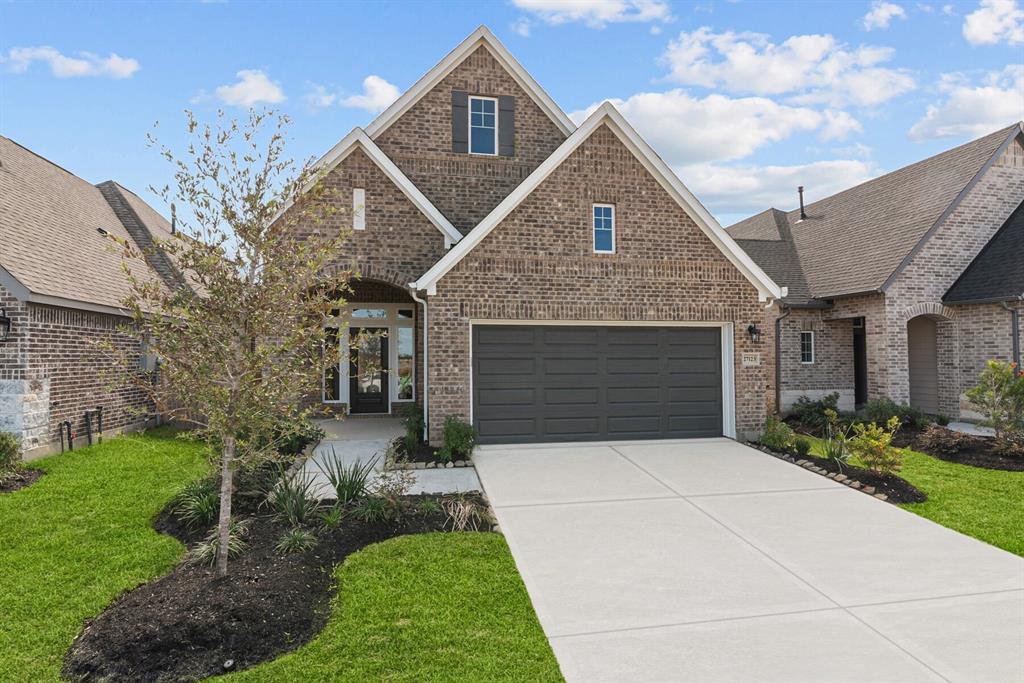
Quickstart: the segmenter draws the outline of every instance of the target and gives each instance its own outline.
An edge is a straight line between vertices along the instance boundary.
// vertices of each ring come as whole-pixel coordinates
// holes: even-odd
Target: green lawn
[[[123,436],[93,447],[51,457],[31,464],[47,472],[38,482],[21,491],[0,495],[0,681],[58,680],[64,654],[86,619],[97,614],[121,592],[169,571],[179,560],[184,549],[178,541],[154,532],[150,522],[184,484],[208,470],[201,445],[170,437],[170,432],[158,429],[146,436]]]
[[[1024,473],[985,469],[944,461],[919,452],[907,450],[903,468],[899,475],[928,495],[928,500],[923,503],[905,504],[901,507],[955,530],[1024,557]],[[815,439],[814,452],[818,453],[818,443]]]
[[[399,537],[367,548],[349,557],[336,573],[340,585],[329,624],[316,639],[300,649],[273,661],[229,677],[236,681],[561,681],[560,671],[502,536],[493,533],[435,534]]]

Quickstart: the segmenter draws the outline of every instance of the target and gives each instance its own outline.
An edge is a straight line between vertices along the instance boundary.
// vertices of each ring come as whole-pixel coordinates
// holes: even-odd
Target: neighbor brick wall
[[[376,143],[451,222],[465,234],[486,215],[564,141],[565,135],[503,68],[485,47],[480,47],[376,138]],[[510,95],[515,97],[515,156],[495,157],[453,153],[451,134],[452,90],[487,96]]]
[[[430,430],[435,440],[446,415],[470,417],[470,319],[503,319],[611,321],[734,321],[737,431],[742,437],[758,432],[764,422],[771,369],[772,339],[767,314],[755,288],[723,255],[606,126],[601,127],[448,274],[439,281],[436,295],[430,298]],[[595,202],[616,204],[616,255],[593,254],[590,205]],[[743,352],[760,353],[761,366],[742,368],[741,359]],[[753,322],[765,332],[759,344],[751,342],[745,330]]]

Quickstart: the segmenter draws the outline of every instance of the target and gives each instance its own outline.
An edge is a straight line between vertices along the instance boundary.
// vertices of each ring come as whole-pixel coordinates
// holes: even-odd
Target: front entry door
[[[350,329],[351,342],[349,382],[350,380],[349,412],[353,414],[382,413],[389,413],[388,376],[388,341],[386,328],[354,328]]]

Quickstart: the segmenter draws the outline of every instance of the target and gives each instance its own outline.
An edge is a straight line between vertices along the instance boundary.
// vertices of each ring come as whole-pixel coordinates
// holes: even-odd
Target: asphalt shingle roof
[[[953,285],[943,298],[946,303],[960,303],[974,301],[988,301],[1024,298],[1024,202],[1014,212]]]

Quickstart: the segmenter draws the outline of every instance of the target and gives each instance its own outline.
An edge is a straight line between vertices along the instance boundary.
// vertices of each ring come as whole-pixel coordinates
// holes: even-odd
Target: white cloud
[[[521,17],[514,22],[509,27],[512,32],[522,37],[529,37],[531,32],[531,25],[529,20],[525,17]]]
[[[104,57],[88,52],[81,52],[78,57],[69,57],[64,55],[55,48],[47,46],[19,47],[10,49],[7,56],[2,61],[6,62],[10,71],[17,73],[24,73],[33,62],[43,62],[49,65],[52,74],[59,78],[86,77],[107,77],[117,79],[129,78],[141,68],[139,62],[132,58],[124,58],[114,53]]]
[[[262,70],[241,70],[235,74],[241,80],[233,85],[223,85],[216,88],[215,94],[223,103],[234,106],[249,107],[261,103],[275,104],[283,102],[286,98],[279,84],[272,81]]]
[[[325,108],[331,106],[337,99],[337,95],[327,90],[325,86],[313,83],[311,83],[307,92],[304,94],[303,99],[307,105],[315,109]]]
[[[731,98],[715,94],[696,99],[680,88],[660,93],[638,93],[625,100],[611,101],[660,154],[671,164],[686,164],[744,158],[765,145],[785,139],[798,132],[817,130],[826,120],[822,114],[810,108],[785,106],[763,97]],[[594,104],[584,110],[570,114],[573,121],[580,122],[600,105]]]
[[[957,73],[943,75],[939,88],[946,96],[940,102],[928,106],[925,115],[911,127],[909,134],[911,138],[917,140],[950,137],[977,137],[992,132],[1024,118],[1024,64],[1012,64],[1000,71],[987,73],[978,84],[972,84],[964,74]]]
[[[947,16],[957,16],[955,8],[952,4],[945,4],[942,8],[942,13]]]
[[[1018,5],[1016,0],[981,0],[979,8],[966,16],[962,28],[963,36],[973,45],[982,45],[997,44],[1004,41],[1012,45],[1024,43],[1024,11]]]
[[[821,140],[846,140],[851,134],[863,132],[862,124],[846,111],[830,110],[824,111],[825,122],[820,134]]]
[[[896,18],[906,19],[906,12],[902,6],[883,0],[875,0],[872,4],[869,12],[864,16],[862,20],[865,30],[870,31],[877,28],[888,28],[892,20]]]
[[[520,9],[532,13],[548,24],[556,25],[574,22],[581,22],[592,28],[603,28],[607,23],[667,21],[673,20],[669,5],[663,0],[513,0],[513,4]]]
[[[363,109],[371,113],[377,113],[382,111],[399,97],[400,93],[398,88],[381,77],[374,75],[370,75],[363,80],[363,94],[350,96],[341,100],[342,106]]]
[[[873,106],[913,89],[917,85],[906,70],[879,66],[892,59],[894,52],[891,48],[861,45],[853,49],[841,44],[831,35],[797,35],[775,45],[766,34],[725,32],[715,34],[706,26],[691,32],[681,32],[677,39],[671,41],[661,60],[670,69],[669,78],[682,84],[721,88],[729,92],[762,95],[791,95],[795,103],[827,103],[835,108],[850,103],[863,106]]]

